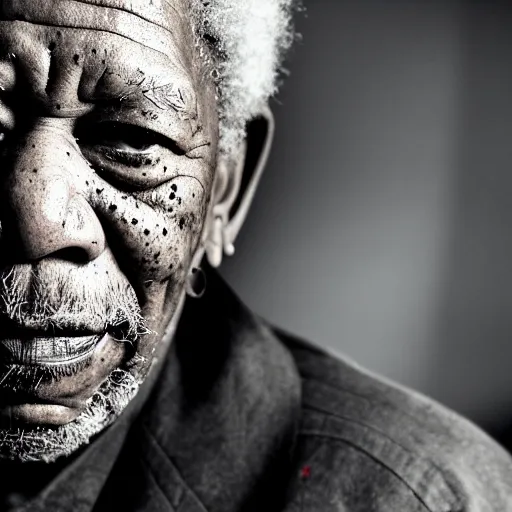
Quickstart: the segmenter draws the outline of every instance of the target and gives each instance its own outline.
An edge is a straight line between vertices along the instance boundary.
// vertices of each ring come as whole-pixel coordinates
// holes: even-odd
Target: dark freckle
[[[113,212],[116,210],[117,210],[117,205],[113,204],[112,203],[109,207],[109,210]]]
[[[92,51],[92,52],[95,56],[97,52],[97,50],[93,48]]]
[[[172,269],[173,268],[173,264],[172,263],[169,265],[169,269]]]
[[[185,218],[183,217],[181,217],[179,223],[179,228],[182,230],[185,224]]]
[[[105,59],[101,59],[103,60],[101,61],[104,66],[106,63]]]
[[[133,224],[131,225],[136,225],[138,224],[138,220],[134,218],[133,218],[131,222]]]
[[[89,186],[89,182],[87,181],[86,180],[86,185]]]
[[[48,47],[49,51],[52,52],[55,50],[56,44],[53,40],[52,43],[51,41]]]
[[[101,362],[104,363],[105,362],[105,358],[101,358]]]
[[[124,195],[122,197],[123,200],[126,200],[128,196]]]
[[[145,228],[144,233],[147,237],[150,233],[150,230],[146,229]]]
[[[195,198],[195,193],[194,194],[193,192],[192,197]]]
[[[143,176],[147,176],[147,173],[142,173]]]
[[[178,204],[181,205],[182,203],[182,198],[180,198],[182,197],[178,198]]]
[[[100,188],[96,189],[96,193],[98,194],[100,194],[105,190],[103,189],[98,189]]]
[[[33,170],[33,173],[37,173],[38,171],[35,167]]]
[[[64,228],[66,224],[66,223],[65,219],[62,223],[62,227]]]
[[[170,200],[174,200],[176,196],[174,192],[172,192],[169,196],[169,198]]]
[[[178,185],[174,184],[171,186],[171,190],[174,190],[172,191],[177,192],[177,186]]]
[[[166,231],[168,230],[164,228],[162,234],[163,232],[163,236],[167,236],[168,231]]]
[[[92,241],[92,244],[97,245],[97,241]]]
[[[73,57],[73,59],[76,65],[77,64],[78,66],[79,60],[79,55],[77,54],[76,53]]]
[[[34,144],[32,144],[32,148],[35,148],[37,146]]]
[[[164,173],[167,172],[167,168],[165,165],[164,167],[163,170],[164,168]]]
[[[145,246],[148,247],[149,247],[150,243],[148,242],[146,242]]]
[[[29,179],[29,182],[32,183],[33,183],[32,179]]]
[[[70,152],[66,152],[67,156],[70,157]]]
[[[154,257],[155,260],[159,260],[158,259],[160,255],[160,252],[159,252],[155,254]]]
[[[57,110],[61,110],[61,105],[60,104],[56,104],[56,108]]]
[[[173,208],[171,206],[168,210],[168,212],[172,213],[173,212]]]
[[[57,31],[56,33],[57,37],[61,37],[62,33],[61,35],[61,31]]]
[[[136,208],[139,209],[139,205],[140,204],[136,203]]]

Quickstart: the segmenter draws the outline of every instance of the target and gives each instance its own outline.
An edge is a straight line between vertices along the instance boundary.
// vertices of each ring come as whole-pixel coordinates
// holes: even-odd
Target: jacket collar
[[[171,503],[178,503],[177,494],[196,502],[196,508],[186,508],[191,511],[227,512],[253,509],[261,510],[263,498],[272,496],[274,504],[279,492],[283,497],[300,411],[300,380],[292,358],[264,322],[249,311],[219,277],[210,270],[207,274],[207,293],[199,300],[191,300],[186,306],[168,362],[161,375],[161,380],[147,406],[143,421],[148,446],[154,445],[147,462],[157,473],[159,465],[163,468],[179,468],[179,478],[167,487]]]

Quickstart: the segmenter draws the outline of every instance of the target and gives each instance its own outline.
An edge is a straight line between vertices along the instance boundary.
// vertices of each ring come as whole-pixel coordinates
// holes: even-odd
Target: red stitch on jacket
[[[301,474],[300,472],[301,478],[306,479],[310,477],[311,475],[311,468],[308,464],[301,469]]]

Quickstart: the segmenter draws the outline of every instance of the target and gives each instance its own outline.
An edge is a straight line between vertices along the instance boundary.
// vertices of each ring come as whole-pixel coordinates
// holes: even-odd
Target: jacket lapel
[[[247,512],[265,507],[266,512],[281,510],[300,410],[300,381],[293,360],[271,331],[243,306],[216,274],[209,272],[208,277],[208,291],[203,298],[187,304],[166,364],[139,421],[134,427],[104,492],[103,501],[120,510],[143,512]]]

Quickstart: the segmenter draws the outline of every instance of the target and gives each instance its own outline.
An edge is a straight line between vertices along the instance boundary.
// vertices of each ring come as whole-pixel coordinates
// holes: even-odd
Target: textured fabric
[[[22,510],[98,512],[118,510],[125,512],[440,512],[512,512],[512,460],[506,452],[472,424],[421,395],[380,379],[344,360],[267,326],[264,322],[249,312],[214,273],[209,272],[207,295],[187,305],[176,338],[154,390],[135,420],[133,410],[93,442],[27,507]]]

